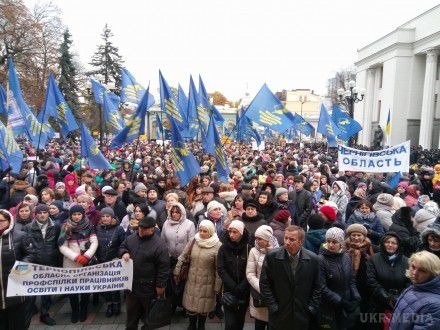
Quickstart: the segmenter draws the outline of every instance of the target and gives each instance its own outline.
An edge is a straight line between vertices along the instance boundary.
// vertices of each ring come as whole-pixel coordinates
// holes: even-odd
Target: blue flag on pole
[[[144,87],[139,84],[131,73],[125,68],[123,68],[121,78],[122,78],[121,101],[127,103],[131,104],[137,107],[140,101],[143,97],[146,91]],[[151,93],[149,96],[149,103],[148,107],[151,107],[155,102],[154,96]]]
[[[7,94],[7,106],[8,118],[7,127],[11,129],[14,135],[26,134],[26,125],[22,109],[28,109],[28,106],[25,102],[22,96],[21,90],[18,78],[15,71],[15,67],[12,58],[9,58],[8,63],[9,64]]]
[[[215,135],[214,131],[216,131],[215,122],[215,120],[211,117],[206,134],[202,134],[202,139],[201,141],[203,149],[205,152],[215,156],[216,151],[215,150],[216,145],[215,144]]]
[[[308,136],[312,135],[314,131],[314,127],[309,123],[301,116],[297,114],[295,114],[294,118],[295,130],[297,130],[301,132],[303,134],[307,136]]]
[[[206,90],[204,83],[200,75],[199,76],[199,97],[203,108],[206,114],[210,117],[212,116],[216,122],[216,124],[219,124],[225,121],[223,117],[214,105],[211,104],[209,95]],[[207,124],[208,126],[209,124],[209,120]]]
[[[164,139],[166,140],[170,140],[172,139],[171,132],[172,131],[168,130],[164,127],[163,128],[162,122],[158,113],[156,113],[156,139],[162,139],[162,132],[164,135]]]
[[[45,130],[47,130],[47,135],[49,139],[51,139],[55,137],[55,132],[51,125],[50,125],[49,121],[44,122],[43,117],[43,111],[40,111],[40,112],[36,117],[39,123],[42,123]]]
[[[149,107],[148,104],[150,104],[149,99],[149,86],[148,88],[131,119],[127,122],[126,126],[122,129],[112,141],[111,148],[121,147],[127,142],[132,142],[134,139],[139,138],[140,135],[145,135],[145,121],[146,113]]]
[[[65,137],[71,132],[79,128],[74,117],[72,112],[60,91],[51,72],[49,79],[46,95],[45,105],[43,109],[40,113],[44,113],[44,117],[41,122],[46,123],[49,117],[56,118],[57,122],[59,123],[62,135]]]
[[[7,100],[6,91],[2,85],[0,85],[0,114],[5,115],[7,115]]]
[[[249,140],[253,137],[258,145],[260,145],[262,140],[256,129],[253,128],[250,119],[247,117],[245,115],[244,109],[242,109],[242,115],[240,116],[239,117],[237,112],[238,119],[237,136],[237,140],[241,142],[244,142]]]
[[[123,119],[122,116],[118,110],[118,108],[117,104],[113,103],[108,95],[108,93],[104,93],[103,98],[103,111],[104,117],[106,121],[114,130],[116,134],[118,133],[124,128],[125,124]]]
[[[112,169],[111,165],[101,152],[96,144],[89,131],[84,123],[82,123],[81,136],[81,154],[83,158],[87,158],[90,169],[98,169],[105,170]]]
[[[188,99],[180,84],[178,84],[178,92],[177,101],[178,105],[182,112],[184,116],[184,120],[187,124],[188,122]]]
[[[95,102],[100,105],[103,105],[103,97],[104,93],[108,93],[108,95],[112,102],[118,105],[121,101],[119,97],[104,86],[98,82],[92,79],[90,79],[94,96]]]
[[[215,126],[215,120],[212,120],[214,118],[212,118],[210,124],[210,126],[212,126],[214,138],[215,151],[214,155],[216,160],[216,165],[215,165],[218,175],[219,180],[227,183],[229,178],[229,167],[227,162],[227,158],[225,156],[223,151],[223,147],[217,130]]]
[[[248,107],[245,114],[248,118],[255,122],[279,133],[283,133],[288,129],[294,126],[294,118],[293,116],[270,90],[266,84],[264,84]]]
[[[23,159],[23,154],[21,150],[15,140],[12,132],[9,128],[5,127],[0,120],[0,166],[2,170],[6,170],[10,165],[13,173],[20,173],[21,168]]]
[[[188,135],[192,138],[197,136],[199,129],[203,123],[200,122],[199,112],[199,108],[203,108],[202,107],[198,93],[193,80],[192,76],[190,76],[189,98],[188,101],[188,116],[187,114],[188,122],[188,128],[189,126]],[[205,111],[201,111],[201,115],[205,115]],[[208,117],[202,118],[205,122]]]
[[[345,113],[341,111],[341,110],[335,103],[332,107],[332,115],[331,117],[334,123],[337,125],[341,132],[338,136],[338,138],[344,141],[348,141],[350,137],[362,130],[362,126],[355,120]]]
[[[399,172],[395,174],[388,182],[389,186],[394,189],[396,188],[400,181],[402,174],[401,176],[401,172]]]
[[[327,137],[328,143],[328,145],[334,147],[337,145],[336,138],[338,135],[342,133],[340,129],[338,127],[333,121],[330,117],[327,110],[324,105],[323,103],[321,106],[320,116],[318,124],[317,132],[318,132]]]

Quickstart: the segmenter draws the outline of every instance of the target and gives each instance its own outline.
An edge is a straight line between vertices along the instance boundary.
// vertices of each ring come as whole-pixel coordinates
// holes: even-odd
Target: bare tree
[[[347,91],[348,87],[348,82],[352,80],[356,81],[356,72],[354,67],[350,67],[348,68],[342,69],[336,72],[334,77],[328,79],[328,96],[332,103],[338,103],[339,99],[337,92],[338,89],[342,88]]]

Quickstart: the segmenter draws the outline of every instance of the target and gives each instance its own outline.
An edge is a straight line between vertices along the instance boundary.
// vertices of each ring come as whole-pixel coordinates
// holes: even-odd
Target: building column
[[[367,69],[366,88],[366,94],[364,110],[363,131],[363,139],[362,144],[370,147],[371,141],[371,128],[373,112],[374,104],[374,89],[375,73],[376,69],[371,68]]]
[[[426,65],[423,92],[422,106],[419,139],[419,143],[422,147],[426,149],[430,149],[432,144],[432,137],[434,114],[434,104],[435,84],[437,64],[438,50],[432,49],[427,51],[426,60]]]

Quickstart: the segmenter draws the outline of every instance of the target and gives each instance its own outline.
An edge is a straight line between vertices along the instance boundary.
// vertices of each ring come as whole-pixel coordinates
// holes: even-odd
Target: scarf
[[[217,218],[212,217],[212,215],[208,212],[207,214],[209,219],[214,223],[216,223],[222,218],[222,214]]]
[[[351,257],[352,259],[352,265],[354,273],[357,274],[357,273],[359,269],[362,257],[364,257],[367,261],[374,253],[373,249],[370,241],[367,237],[362,243],[357,243],[351,242],[349,238],[347,238],[345,242],[347,251]]]
[[[197,245],[201,248],[211,248],[215,246],[219,241],[219,239],[216,233],[213,234],[210,238],[206,239],[202,239],[199,234],[198,232],[195,236],[195,241],[196,239]]]
[[[88,238],[93,232],[93,226],[87,218],[88,217],[83,217],[79,222],[75,222],[70,219],[63,225],[61,229],[60,234],[58,241],[58,246],[63,245],[66,241],[73,240],[78,240],[82,238]]]

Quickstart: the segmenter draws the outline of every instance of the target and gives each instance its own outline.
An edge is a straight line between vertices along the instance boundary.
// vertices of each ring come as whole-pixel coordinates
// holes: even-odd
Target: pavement
[[[121,330],[125,329],[125,323],[126,315],[124,302],[122,305],[122,311],[120,315],[109,318],[105,317],[106,305],[102,296],[97,306],[92,306],[92,299],[90,299],[89,312],[88,319],[84,322],[79,322],[73,325],[70,321],[70,305],[67,297],[54,297],[52,306],[50,311],[50,315],[58,324],[54,326],[48,326],[40,322],[39,318],[39,314],[35,314],[32,319],[30,329],[34,330],[75,330],[86,329],[109,330]],[[170,326],[161,328],[158,330],[185,330],[188,326],[188,319],[178,313],[174,317]],[[207,318],[206,330],[217,330],[224,329],[224,323],[217,318],[211,319]],[[254,322],[248,315],[244,329],[249,330],[254,329]],[[37,299],[37,306],[39,306],[39,299]]]

